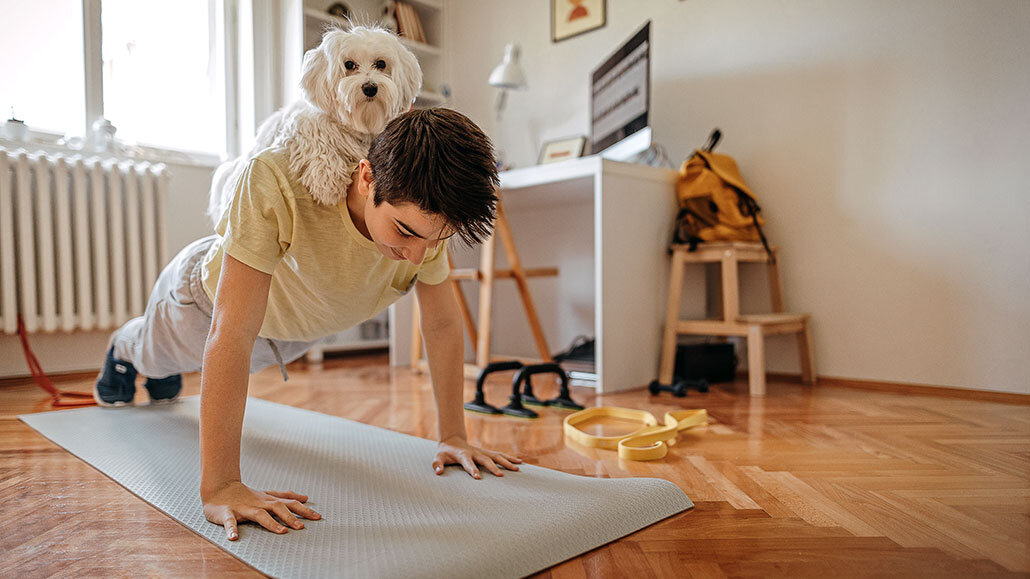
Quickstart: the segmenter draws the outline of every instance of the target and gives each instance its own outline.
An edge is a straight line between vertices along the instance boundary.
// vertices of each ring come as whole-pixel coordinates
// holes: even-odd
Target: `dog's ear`
[[[399,89],[399,97],[394,115],[400,114],[410,109],[422,86],[423,75],[417,59],[412,52],[403,46],[398,46],[395,68],[394,79]]]
[[[330,83],[328,78],[329,62],[323,44],[318,47],[310,50],[304,55],[301,80],[300,84],[305,98],[310,104],[323,111],[330,110],[332,99],[330,91]]]

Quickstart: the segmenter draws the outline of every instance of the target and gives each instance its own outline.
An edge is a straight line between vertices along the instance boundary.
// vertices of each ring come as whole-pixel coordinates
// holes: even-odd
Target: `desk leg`
[[[596,363],[599,391],[605,393],[645,386],[655,378],[655,372],[660,363],[663,345],[663,325],[667,316],[665,291],[669,284],[669,266],[668,243],[677,210],[673,181],[639,178],[632,173],[648,174],[650,168],[629,166],[624,174],[606,171],[595,182],[595,299]]]
[[[476,364],[480,369],[489,364],[491,347],[491,318],[495,265],[495,254],[496,232],[483,242],[481,252],[480,273],[482,277],[479,292],[479,305],[478,328],[476,351]]]

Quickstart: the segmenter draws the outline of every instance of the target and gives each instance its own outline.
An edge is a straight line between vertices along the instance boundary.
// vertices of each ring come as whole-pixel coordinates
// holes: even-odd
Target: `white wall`
[[[214,231],[205,213],[213,168],[193,165],[167,164],[170,174],[166,223],[170,255],[174,255],[189,243]],[[40,333],[30,335],[30,343],[44,370],[48,373],[72,372],[98,369],[101,365],[110,331],[94,332],[56,333],[50,334]],[[26,364],[19,339],[16,335],[0,335],[0,377],[28,375],[30,370]]]
[[[652,19],[652,99],[655,136],[677,165],[718,125],[725,135],[718,150],[734,156],[762,205],[771,239],[782,248],[782,269],[788,310],[812,312],[817,366],[820,375],[1030,393],[1030,170],[1026,158],[1030,145],[1030,3],[1024,0],[910,1],[782,0],[609,0],[606,27],[554,45],[550,40],[549,1],[449,0],[454,105],[490,131],[518,167],[534,164],[543,140],[588,133],[588,73],[647,19]],[[529,89],[510,95],[503,125],[498,127],[491,112],[496,94],[485,81],[509,40],[521,44]],[[768,352],[771,371],[798,372],[793,339],[770,338]],[[755,272],[744,272],[744,311],[768,308],[763,279]]]

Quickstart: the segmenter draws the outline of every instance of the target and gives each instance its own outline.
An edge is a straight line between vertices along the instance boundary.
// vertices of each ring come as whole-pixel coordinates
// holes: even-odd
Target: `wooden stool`
[[[530,293],[527,281],[528,277],[557,276],[558,268],[523,268],[502,204],[499,199],[496,207],[495,232],[482,244],[480,265],[479,269],[455,269],[450,255],[451,272],[449,280],[454,290],[476,358],[476,364],[465,364],[464,375],[473,378],[495,358],[490,357],[493,290],[494,281],[498,279],[514,279],[542,362],[553,362],[551,354]],[[418,305],[416,299],[413,312],[411,359],[412,368],[419,372],[427,369],[426,361],[422,359],[422,343],[420,330]],[[478,323],[474,322],[471,312],[459,282],[465,280],[480,281]],[[498,234],[501,239],[510,269],[495,269],[495,247]]]
[[[796,314],[784,313],[781,283],[777,263],[769,262],[767,252],[760,243],[742,242],[700,243],[695,251],[690,252],[688,245],[673,245],[673,251],[668,301],[659,375],[659,383],[672,384],[677,340],[677,335],[742,336],[747,338],[750,395],[764,396],[766,388],[765,370],[764,337],[768,335],[795,333],[797,337],[803,383],[810,384],[815,382],[814,360],[809,329],[809,314]],[[685,265],[694,263],[721,263],[721,285],[722,319],[692,320],[679,320],[679,313]],[[739,298],[738,264],[743,262],[766,262],[774,314],[740,315]],[[777,248],[772,247],[773,256],[777,255]]]

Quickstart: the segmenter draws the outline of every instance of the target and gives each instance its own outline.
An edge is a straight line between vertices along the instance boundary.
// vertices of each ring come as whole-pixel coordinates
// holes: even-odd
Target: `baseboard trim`
[[[47,373],[47,377],[55,384],[95,379],[99,372],[99,368],[95,370],[83,371],[77,371],[62,373]],[[0,388],[25,385],[34,385],[36,380],[30,375],[24,375],[22,376],[0,377]]]
[[[831,386],[905,394],[924,395],[1022,405],[1030,405],[1030,395],[1024,394],[965,389],[941,386],[865,380],[818,375],[815,386]],[[95,379],[98,370],[51,374],[47,375],[54,384]],[[0,388],[35,384],[33,376],[0,377]],[[800,374],[767,372],[767,380],[772,381],[802,384]],[[738,377],[747,380],[747,371],[737,373]]]
[[[1030,395],[1025,394],[966,389],[942,386],[867,380],[818,375],[815,386],[829,386],[878,391],[904,394],[923,395],[1022,405],[1030,405]],[[767,372],[767,380],[801,384],[801,374]],[[746,380],[747,372],[737,373]]]
[[[386,358],[386,350],[373,349],[371,350],[361,350],[329,352],[325,359],[324,366],[329,367],[345,367],[362,363],[367,363],[368,359],[379,358]],[[94,382],[100,372],[99,368],[92,370],[62,372],[64,373],[47,373],[47,377],[55,384],[86,381],[90,383]],[[30,375],[0,377],[0,388],[27,385],[35,385],[35,379]],[[287,364],[287,369],[310,367],[304,355],[296,360]]]

